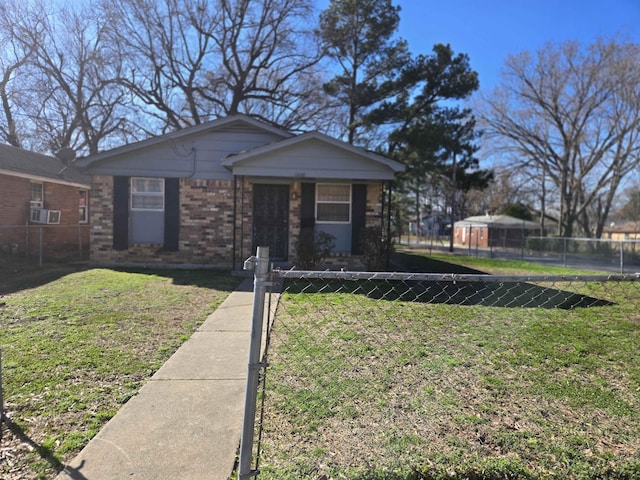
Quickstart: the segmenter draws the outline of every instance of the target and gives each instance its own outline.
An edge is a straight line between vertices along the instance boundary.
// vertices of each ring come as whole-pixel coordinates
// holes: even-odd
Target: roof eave
[[[25,172],[20,172],[13,170],[0,169],[0,175],[12,176],[14,177],[23,178],[39,182],[44,182],[55,183],[63,185],[71,186],[84,189],[90,189],[91,187],[90,182],[86,183],[70,180],[62,178],[56,178],[48,176],[42,175],[33,174]]]

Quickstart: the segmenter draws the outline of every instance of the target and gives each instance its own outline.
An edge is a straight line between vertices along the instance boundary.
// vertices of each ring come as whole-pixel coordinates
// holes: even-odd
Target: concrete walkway
[[[120,410],[56,478],[56,480],[82,479],[95,480],[150,479],[227,480],[232,473],[241,435],[251,325],[253,294],[253,279],[246,279],[207,319],[193,335]]]

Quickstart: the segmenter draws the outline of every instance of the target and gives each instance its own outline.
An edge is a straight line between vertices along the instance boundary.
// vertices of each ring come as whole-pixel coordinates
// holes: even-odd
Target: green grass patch
[[[5,429],[3,443],[12,438],[17,451],[0,465],[0,471],[22,471],[22,478],[49,478],[61,467],[61,463],[75,455],[193,332],[240,281],[225,272],[209,271],[147,271],[137,272],[100,269],[92,269],[58,276],[53,280],[32,276],[27,282],[22,278],[21,288],[2,296],[0,312],[0,344],[2,351],[5,406],[11,429]]]
[[[451,273],[446,271],[448,267],[455,269],[455,273],[475,273],[472,271],[466,272],[458,269],[462,267],[484,273],[499,275],[583,275],[598,274],[602,276],[602,272],[569,268],[544,264],[497,258],[493,259],[444,253],[429,253],[425,250],[411,250],[411,252],[403,251],[396,254],[397,262],[408,270],[443,273]]]

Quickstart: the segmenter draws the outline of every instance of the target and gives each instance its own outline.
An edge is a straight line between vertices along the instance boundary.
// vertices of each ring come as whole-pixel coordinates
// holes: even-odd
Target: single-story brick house
[[[602,238],[616,241],[631,240],[640,240],[640,221],[628,221],[620,224],[613,223],[603,229],[603,233]]]
[[[316,132],[297,135],[243,115],[234,115],[117,148],[78,160],[78,164],[92,177],[92,197],[91,260],[100,264],[183,264],[239,268],[243,260],[255,253],[256,246],[269,246],[272,259],[286,262],[294,260],[295,245],[303,228],[327,232],[335,236],[335,255],[345,259],[356,258],[361,252],[360,237],[365,227],[383,228],[388,210],[383,187],[404,167],[399,163]]]
[[[58,258],[75,257],[78,251],[87,251],[89,243],[89,207],[90,177],[83,174],[72,164],[70,156],[65,160],[25,150],[0,143],[0,258],[12,255],[32,256],[40,254],[40,242],[42,246],[42,255],[48,258]]]
[[[483,215],[467,217],[463,220],[454,223],[454,245],[465,246],[473,248],[488,248],[492,247],[513,248],[522,248],[523,240],[528,236],[539,236],[542,232],[539,224],[505,215]]]

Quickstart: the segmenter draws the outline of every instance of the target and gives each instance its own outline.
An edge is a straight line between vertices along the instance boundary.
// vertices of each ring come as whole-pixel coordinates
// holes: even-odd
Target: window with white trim
[[[31,199],[32,205],[37,205],[42,208],[44,199],[44,187],[43,183],[31,183]]]
[[[79,223],[88,223],[88,191],[84,190],[79,190]]]
[[[351,184],[316,184],[316,223],[351,223]]]
[[[150,211],[164,211],[164,178],[131,177],[131,210]]]

